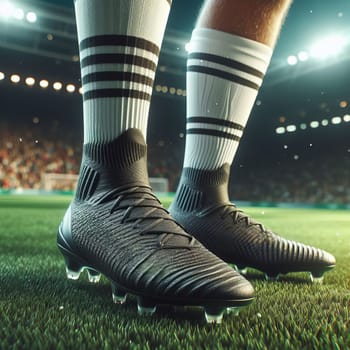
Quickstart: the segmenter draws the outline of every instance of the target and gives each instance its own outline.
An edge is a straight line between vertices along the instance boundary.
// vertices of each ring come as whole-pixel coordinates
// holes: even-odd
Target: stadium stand
[[[236,162],[233,166],[230,187],[231,198],[235,200],[318,204],[327,203],[350,204],[350,158],[341,155],[327,154],[310,159],[303,157],[293,162],[289,160],[262,165],[258,163],[254,166],[246,167],[240,167]],[[81,138],[76,138],[71,130],[59,131],[55,129],[22,127],[2,123],[0,130],[0,187],[4,189],[40,189],[42,185],[41,177],[43,173],[77,174],[79,170],[81,151]],[[168,178],[170,191],[175,191],[179,177],[182,164],[182,156],[181,147],[173,147],[172,157],[169,157],[169,147],[158,141],[149,145],[149,172],[151,177],[163,177]],[[53,190],[73,190],[72,183],[68,182],[60,182]]]

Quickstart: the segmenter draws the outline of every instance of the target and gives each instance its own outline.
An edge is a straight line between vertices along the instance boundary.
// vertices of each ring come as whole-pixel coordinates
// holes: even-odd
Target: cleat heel
[[[113,283],[111,284],[112,290],[112,295],[113,303],[121,305],[125,303],[127,298],[127,294],[126,291],[119,287]]]
[[[152,300],[147,298],[142,297],[138,297],[138,304],[137,306],[139,315],[153,315],[155,312],[157,307],[156,303]]]
[[[87,271],[88,275],[88,279],[90,283],[98,283],[100,281],[101,275],[98,271],[94,270],[95,269],[88,268]]]
[[[205,307],[204,310],[205,312],[205,316],[207,323],[216,324],[221,324],[223,319],[223,315],[225,310],[225,308],[221,307]]]

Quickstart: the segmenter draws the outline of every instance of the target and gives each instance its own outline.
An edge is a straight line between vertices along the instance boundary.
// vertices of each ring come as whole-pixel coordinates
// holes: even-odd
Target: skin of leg
[[[204,5],[199,16],[196,27],[200,27],[209,28],[244,37],[264,44],[270,47],[274,47],[279,34],[280,29],[283,23],[292,1],[290,0],[207,0]]]

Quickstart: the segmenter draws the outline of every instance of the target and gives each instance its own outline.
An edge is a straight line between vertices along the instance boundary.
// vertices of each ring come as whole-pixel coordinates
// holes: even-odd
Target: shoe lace
[[[200,215],[205,216],[210,214],[214,212],[221,211],[221,218],[224,219],[228,216],[232,217],[234,224],[243,223],[248,227],[257,226],[262,233],[268,233],[268,231],[262,224],[257,222],[251,218],[240,209],[236,205],[232,203],[227,203],[223,204],[216,204],[209,207],[201,211]]]
[[[159,235],[158,242],[159,249],[171,249],[180,248],[191,249],[199,247],[195,238],[184,231],[183,227],[174,220],[163,206],[159,200],[152,192],[151,187],[143,185],[113,189],[99,199],[99,204],[113,200],[114,202],[110,210],[111,214],[119,210],[123,210],[124,212],[121,219],[121,223],[132,223],[132,229],[137,229],[140,235],[151,235],[149,234]],[[188,243],[178,244],[166,243],[171,240],[173,235],[180,236],[188,238]],[[171,229],[165,230],[158,227],[163,221],[169,221],[175,223],[175,225],[170,225]],[[145,209],[141,211],[134,210],[138,208]],[[147,220],[148,224],[144,225]]]

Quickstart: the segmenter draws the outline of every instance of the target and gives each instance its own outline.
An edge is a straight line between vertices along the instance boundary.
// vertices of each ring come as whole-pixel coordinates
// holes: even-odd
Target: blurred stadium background
[[[342,0],[326,1],[300,1],[296,0],[284,27],[263,86],[260,92],[232,168],[230,192],[233,201],[270,202],[350,208],[350,43],[349,28],[350,2]],[[5,193],[20,193],[40,190],[73,191],[75,176],[79,169],[82,139],[82,111],[78,49],[72,1],[32,1],[0,0],[0,192]],[[155,84],[149,126],[149,172],[151,177],[166,179],[167,191],[175,191],[182,164],[185,139],[185,118],[186,86],[185,78],[186,48],[202,0],[175,0],[164,41]],[[62,174],[48,176],[44,174]]]

